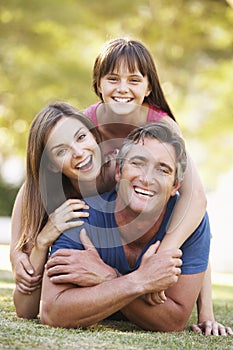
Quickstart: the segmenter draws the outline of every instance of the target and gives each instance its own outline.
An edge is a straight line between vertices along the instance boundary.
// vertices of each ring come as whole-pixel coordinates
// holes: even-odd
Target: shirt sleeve
[[[59,249],[72,249],[83,250],[84,248],[80,241],[71,239],[68,235],[63,233],[59,237],[53,244],[51,248],[50,255],[50,256],[54,253]]]

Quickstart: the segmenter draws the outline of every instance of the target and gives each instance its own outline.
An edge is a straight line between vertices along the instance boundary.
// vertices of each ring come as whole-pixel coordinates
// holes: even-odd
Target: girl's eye
[[[113,82],[117,81],[117,77],[113,76],[108,76],[107,79],[108,80]]]
[[[139,83],[140,81],[140,80],[136,78],[132,78],[131,77],[130,82],[135,83]]]

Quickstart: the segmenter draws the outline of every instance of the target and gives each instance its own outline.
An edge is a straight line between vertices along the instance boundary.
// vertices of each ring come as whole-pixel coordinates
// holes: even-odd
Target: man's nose
[[[140,178],[141,176],[141,182],[142,180],[143,184],[147,186],[154,183],[155,181],[155,173],[154,169],[150,169],[148,166],[147,168],[145,168],[143,172],[142,171]]]

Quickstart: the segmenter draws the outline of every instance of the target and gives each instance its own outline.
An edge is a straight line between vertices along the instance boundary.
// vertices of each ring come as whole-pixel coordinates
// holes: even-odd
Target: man
[[[116,175],[117,189],[98,197],[89,198],[90,216],[85,220],[84,229],[76,228],[64,232],[53,245],[52,254],[59,248],[79,249],[79,266],[69,283],[56,284],[52,282],[54,277],[50,279],[47,273],[44,274],[41,307],[41,320],[44,324],[63,327],[75,327],[91,325],[119,311],[130,321],[145,329],[155,331],[179,331],[184,328],[188,320],[200,290],[204,272],[207,268],[209,252],[210,236],[208,219],[206,215],[198,228],[186,241],[181,248],[156,253],[160,242],[163,238],[174,207],[186,164],[185,146],[182,139],[165,125],[156,123],[147,125],[133,131],[125,141],[118,155]],[[50,275],[60,274],[60,270],[56,268],[56,252],[48,263]],[[160,304],[153,302],[153,295],[166,289],[166,301]],[[66,272],[65,259],[62,273]]]

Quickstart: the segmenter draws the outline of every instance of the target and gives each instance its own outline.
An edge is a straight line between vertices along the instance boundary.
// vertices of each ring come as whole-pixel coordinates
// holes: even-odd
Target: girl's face
[[[47,135],[47,141],[45,149],[51,162],[49,166],[53,172],[61,172],[67,176],[71,181],[75,180],[87,182],[92,181],[99,175],[101,164],[101,154],[100,149],[92,133],[77,119],[70,117],[62,117]]]
[[[138,106],[143,104],[144,98],[150,94],[151,90],[149,85],[147,76],[143,76],[137,68],[134,72],[130,72],[126,65],[123,60],[116,71],[116,67],[113,72],[108,74],[101,78],[100,82],[99,91],[101,92],[104,103],[106,103],[114,107],[117,103],[123,111],[124,105],[126,111],[130,110],[133,106],[137,105]]]

